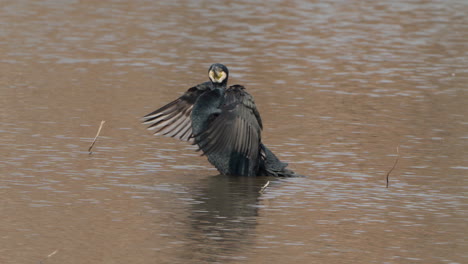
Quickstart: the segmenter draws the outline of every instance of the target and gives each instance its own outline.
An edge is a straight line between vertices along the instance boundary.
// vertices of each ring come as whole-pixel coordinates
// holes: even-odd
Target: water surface
[[[467,263],[467,230],[468,120],[467,116],[468,50],[468,4],[464,1],[272,1],[260,4],[256,1],[219,2],[215,1],[6,1],[0,3],[0,101],[2,106],[0,132],[0,213],[0,263],[385,263]],[[225,63],[231,70],[230,82],[243,84],[254,97],[264,123],[263,140],[281,159],[290,163],[290,168],[308,177],[287,179],[265,178],[237,178],[221,176],[191,145],[168,138],[154,136],[139,123],[142,116],[174,99],[192,85],[206,81],[208,66],[215,62]],[[92,154],[86,152],[102,119],[106,122]],[[399,145],[398,163],[390,176],[390,187],[385,189],[385,177],[397,157]],[[269,186],[262,192],[258,192],[269,181]]]

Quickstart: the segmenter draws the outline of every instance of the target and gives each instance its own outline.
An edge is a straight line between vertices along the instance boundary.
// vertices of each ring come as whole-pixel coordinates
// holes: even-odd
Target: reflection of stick
[[[267,183],[260,189],[259,193],[263,193],[263,192],[268,186],[270,182],[271,181],[267,181]]]
[[[51,253],[45,258],[39,261],[40,264],[44,263],[42,262],[54,255],[58,252],[58,249],[55,250],[55,251]]]
[[[96,135],[91,145],[88,150],[91,154],[91,151],[98,137],[103,126],[105,122],[106,121],[102,120]]]
[[[390,187],[389,186],[389,176],[391,172],[392,172],[396,165],[399,159],[399,144],[397,147],[397,156],[394,163],[392,168],[389,171],[386,176],[386,188]]]

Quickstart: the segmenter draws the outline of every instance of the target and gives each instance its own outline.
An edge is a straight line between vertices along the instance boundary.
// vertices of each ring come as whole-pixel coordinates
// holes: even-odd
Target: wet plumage
[[[242,85],[234,85],[227,88],[228,70],[223,64],[213,64],[209,70],[210,82],[206,82],[190,88],[182,96],[157,110],[144,117],[144,123],[149,125],[148,129],[155,130],[155,134],[167,136],[187,141],[193,141],[221,174],[230,175],[257,176],[263,175],[282,176],[291,176],[295,174],[286,168],[287,164],[280,161],[261,141],[262,122],[253,98]]]

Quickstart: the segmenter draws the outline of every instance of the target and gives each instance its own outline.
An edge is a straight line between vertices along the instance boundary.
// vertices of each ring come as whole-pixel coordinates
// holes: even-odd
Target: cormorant
[[[208,158],[209,162],[215,166],[221,174],[228,175],[251,176],[295,176],[294,172],[286,168],[287,164],[280,161],[261,141],[262,122],[252,96],[240,85],[233,85],[226,89],[229,73],[225,65],[217,63],[210,66],[208,73],[210,81],[202,83],[190,88],[179,98],[145,116],[143,123],[150,125],[147,129],[156,130],[155,135],[163,135],[186,141],[193,141]]]

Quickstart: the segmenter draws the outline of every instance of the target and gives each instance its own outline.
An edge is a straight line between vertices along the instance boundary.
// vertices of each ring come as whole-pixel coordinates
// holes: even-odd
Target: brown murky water
[[[1,107],[0,144],[0,263],[384,263],[468,263],[467,189],[468,163],[468,46],[468,5],[466,1],[449,0],[391,1],[233,1],[90,1],[60,0],[38,1],[4,0],[0,3],[0,96]],[[231,84],[243,83],[255,98],[264,122],[264,141],[297,172],[308,177],[288,179],[262,178],[236,178],[220,176],[190,145],[168,138],[155,137],[139,123],[141,116],[175,98],[192,85],[207,80],[207,67],[214,62],[225,63],[231,69]],[[91,156],[86,152],[102,119],[107,121]],[[399,162],[390,177],[390,189],[385,189],[385,176],[394,163],[398,144],[400,148]],[[258,191],[269,179],[271,183],[262,195]]]

